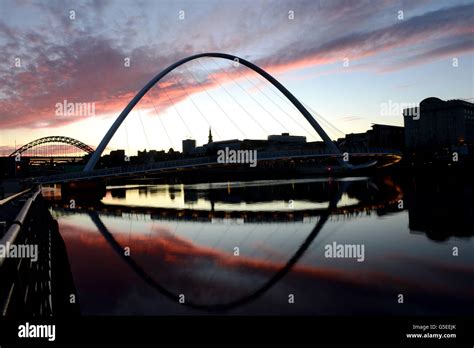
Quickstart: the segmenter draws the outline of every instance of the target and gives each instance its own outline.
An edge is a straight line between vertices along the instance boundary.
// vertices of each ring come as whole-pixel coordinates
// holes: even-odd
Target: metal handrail
[[[13,222],[4,236],[0,240],[0,244],[5,245],[10,244],[10,245],[14,243],[25,221],[31,206],[41,191],[40,187],[34,194],[34,195],[27,200]],[[4,262],[6,257],[0,257],[0,268]],[[24,191],[30,191],[30,189]],[[19,194],[16,195],[18,198]],[[27,193],[24,192],[20,194]]]
[[[26,244],[35,245],[44,256],[37,259],[38,264],[32,264],[32,260],[27,260],[23,257],[13,258],[4,257],[0,258],[0,272],[1,276],[0,291],[0,316],[16,315],[18,313],[27,313],[34,316],[38,315],[51,316],[53,310],[51,296],[55,294],[47,284],[52,282],[51,269],[51,258],[46,251],[48,250],[48,242],[51,243],[51,229],[55,226],[45,214],[49,214],[46,207],[41,199],[41,188],[37,187],[23,205],[9,229],[0,241],[3,245],[19,245]],[[49,248],[52,248],[50,243]]]
[[[10,196],[4,199],[0,200],[0,206],[1,206],[23,195],[31,191],[32,189],[33,188],[29,188],[25,190]]]

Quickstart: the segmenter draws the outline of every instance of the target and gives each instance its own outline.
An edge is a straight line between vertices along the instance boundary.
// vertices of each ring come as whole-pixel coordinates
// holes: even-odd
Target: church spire
[[[213,141],[212,132],[210,126],[209,128],[208,143],[212,143]]]

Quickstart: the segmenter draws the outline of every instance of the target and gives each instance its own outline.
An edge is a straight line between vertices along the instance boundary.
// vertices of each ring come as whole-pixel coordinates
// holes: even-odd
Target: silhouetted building
[[[186,139],[182,141],[182,144],[183,154],[188,154],[192,152],[196,147],[196,141],[193,139]]]
[[[404,128],[399,126],[386,125],[382,124],[373,124],[371,130],[369,130],[364,133],[354,133],[348,134],[343,138],[338,138],[337,143],[342,150],[349,150],[368,151],[371,149],[379,148],[395,150],[401,150],[404,146]]]
[[[348,149],[356,149],[365,151],[369,149],[368,148],[369,141],[367,132],[363,133],[351,133],[346,135],[345,138],[340,138],[337,142],[341,149],[347,150]]]
[[[405,143],[407,148],[414,149],[432,149],[444,147],[451,148],[474,143],[474,104],[461,100],[452,100],[444,101],[437,98],[431,97],[423,100],[418,108],[405,109],[403,113],[404,117],[405,131]]]
[[[229,139],[231,140],[226,140],[214,142],[204,145],[204,149],[205,148],[207,152],[211,152],[211,153],[219,150],[227,148],[236,150],[240,148],[242,141],[241,141],[237,139]]]
[[[109,155],[105,155],[102,159],[102,163],[106,166],[119,166],[124,164],[125,162],[125,150],[112,150]]]
[[[289,133],[283,133],[280,135],[269,135],[268,137],[268,141],[278,142],[285,143],[291,142],[292,143],[305,143],[306,141],[306,137],[304,136],[297,136],[289,135]]]
[[[112,162],[116,162],[123,161],[125,157],[125,150],[115,150],[110,152],[110,158]]]
[[[156,151],[158,150],[153,150],[147,151],[146,149],[143,151],[138,151],[137,154],[137,162],[140,163],[151,163],[157,161],[165,160],[169,158],[168,157],[164,150]]]
[[[398,126],[378,124],[373,124],[371,130],[367,131],[368,140],[368,144],[369,148],[399,149],[402,149],[404,146],[404,127]]]

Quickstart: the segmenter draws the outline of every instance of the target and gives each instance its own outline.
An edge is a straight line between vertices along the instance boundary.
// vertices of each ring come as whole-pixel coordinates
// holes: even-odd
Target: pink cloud
[[[38,33],[29,33],[24,37],[31,46],[29,59],[24,58],[24,67],[10,69],[7,75],[0,75],[0,84],[4,86],[3,93],[7,96],[0,100],[0,123],[4,129],[25,128],[54,128],[81,121],[85,117],[55,117],[55,105],[64,101],[95,103],[97,115],[118,115],[131,99],[148,80],[163,67],[192,53],[192,47],[188,46],[160,55],[152,46],[136,48],[127,54],[110,40],[91,36],[78,38],[63,46],[51,42]],[[355,61],[387,54],[392,54],[402,48],[413,47],[417,49],[413,55],[390,66],[375,65],[383,71],[391,71],[453,54],[472,52],[472,42],[468,36],[474,32],[474,26],[469,15],[474,5],[463,5],[438,10],[404,20],[382,28],[357,32],[331,37],[325,42],[316,41],[311,35],[303,35],[299,40],[287,43],[264,56],[255,60],[256,64],[276,75],[310,67],[339,63],[345,58]],[[239,72],[230,69],[226,71],[212,71],[200,84],[187,77],[185,91],[171,79],[164,79],[159,86],[164,93],[153,93],[153,103],[163,110],[171,106],[169,98],[176,104],[191,95],[199,92],[204,88],[215,88],[235,80],[239,81],[255,73],[247,69]],[[22,34],[2,24],[0,29],[10,40],[9,49]],[[268,40],[272,32],[269,28],[251,38],[249,43]],[[132,65],[128,68],[124,67],[124,57],[130,57]],[[340,10],[348,11],[348,4],[335,6]],[[145,96],[142,104],[152,106]],[[338,13],[331,8],[328,13],[334,15]],[[360,68],[371,69],[367,64]],[[242,45],[242,40],[238,40],[237,46]],[[423,47],[423,43],[429,43],[429,47]],[[443,46],[446,41],[452,43]]]

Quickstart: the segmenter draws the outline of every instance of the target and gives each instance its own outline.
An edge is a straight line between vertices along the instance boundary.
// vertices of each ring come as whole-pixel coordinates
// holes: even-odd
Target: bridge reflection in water
[[[322,314],[393,313],[405,314],[460,313],[472,311],[474,304],[472,296],[473,253],[466,252],[455,258],[439,258],[444,253],[450,253],[453,245],[461,246],[465,250],[473,250],[472,238],[434,242],[409,230],[408,211],[399,207],[399,199],[403,198],[403,190],[388,178],[374,182],[367,179],[332,181],[261,182],[257,184],[227,183],[219,185],[194,185],[109,188],[101,204],[92,207],[79,204],[74,210],[66,208],[60,203],[53,204],[53,214],[58,219],[62,235],[65,240],[83,314],[199,314],[213,312],[235,314]],[[365,245],[365,260],[325,258],[324,246],[333,242]],[[141,197],[149,197],[147,207],[131,206],[141,189]],[[410,301],[401,306],[396,301],[400,292]],[[164,204],[167,200],[151,198],[174,195],[174,203]],[[183,200],[185,195],[194,197],[191,206]],[[289,295],[294,295],[294,303],[289,303]],[[184,295],[184,303],[179,303],[180,295]],[[239,247],[239,255],[235,256],[235,247]],[[294,207],[287,208],[291,200]]]

